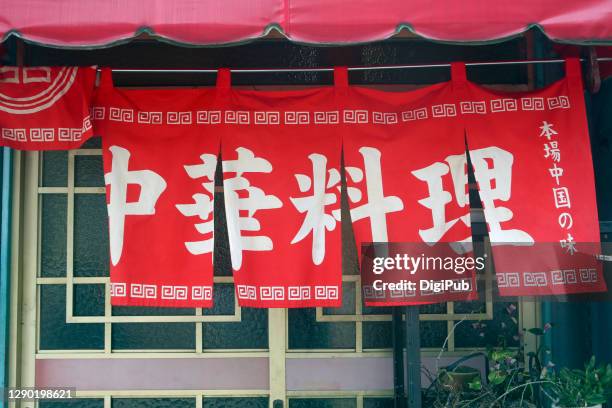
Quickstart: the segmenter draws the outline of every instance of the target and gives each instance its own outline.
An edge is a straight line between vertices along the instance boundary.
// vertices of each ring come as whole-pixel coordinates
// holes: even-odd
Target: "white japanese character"
[[[160,196],[167,186],[166,181],[158,174],[150,170],[129,171],[129,165],[130,153],[127,149],[114,145],[109,147],[112,156],[111,171],[105,174],[105,184],[110,186],[110,194],[108,207],[109,221],[109,237],[111,261],[113,265],[117,265],[121,257],[123,248],[125,217],[129,215],[155,215],[155,206]],[[127,203],[127,191],[129,183],[141,186],[138,201]]]
[[[470,151],[470,155],[474,169],[474,175],[479,187],[479,192],[483,207],[485,218],[489,228],[489,235],[493,243],[534,243],[533,238],[526,232],[518,229],[502,230],[501,223],[512,220],[513,212],[508,208],[495,206],[496,200],[507,201],[511,198],[511,192],[513,157],[511,153],[497,147],[493,146],[486,148]],[[488,160],[493,163],[489,166]]]
[[[378,149],[370,147],[361,147],[359,151],[363,158],[364,163],[367,202],[351,209],[350,214],[353,222],[368,218],[370,221],[371,233],[373,242],[387,242],[388,238],[386,214],[403,210],[403,203],[399,197],[395,196],[385,196],[383,190],[383,183],[381,169],[381,153]],[[364,176],[364,172],[360,169],[356,167],[346,167],[347,174],[353,183],[358,183],[362,181]],[[348,186],[347,191],[349,199],[352,203],[361,203],[363,194],[359,188]],[[338,220],[339,209],[333,213]]]
[[[553,168],[550,168],[549,170],[551,177],[555,178],[557,186],[558,184],[559,186],[559,179],[563,174],[564,171],[563,168],[559,167],[558,168],[556,163],[553,163]]]
[[[569,194],[567,187],[561,187],[557,188],[553,188],[553,192],[555,201],[555,204],[556,208],[571,208],[571,206]]]
[[[201,235],[210,234],[209,238],[201,241],[189,242],[185,242],[185,246],[190,253],[196,255],[207,253],[212,253],[214,245],[214,219],[213,215],[214,205],[214,178],[217,161],[216,155],[211,154],[201,154],[202,164],[184,166],[185,170],[191,179],[206,178],[202,185],[208,194],[203,194],[199,193],[192,196],[194,200],[194,204],[176,204],[176,208],[185,216],[198,216],[203,222],[194,225],[196,229]]]
[[[312,243],[312,259],[315,265],[320,265],[325,257],[325,232],[334,230],[336,226],[336,221],[340,221],[339,212],[333,215],[326,213],[325,207],[334,204],[338,201],[335,193],[326,193],[326,189],[331,189],[340,183],[340,173],[336,168],[327,170],[327,158],[320,154],[312,154],[308,156],[312,163],[312,179],[306,175],[300,174],[295,175],[300,191],[305,192],[312,190],[312,195],[307,197],[291,197],[290,199],[300,213],[307,213],[299,230],[291,242],[293,244],[299,242],[312,232],[313,236]]]
[[[282,203],[275,195],[266,195],[262,189],[252,186],[247,178],[242,174],[255,172],[268,173],[272,172],[272,164],[265,159],[255,157],[252,151],[239,146],[236,150],[239,157],[235,160],[224,160],[222,164],[224,173],[236,173],[235,177],[224,179],[224,188],[225,204],[232,265],[234,270],[240,270],[242,263],[242,251],[269,251],[273,249],[273,241],[267,236],[262,235],[244,236],[241,232],[246,231],[252,232],[261,230],[260,222],[253,216],[259,210],[282,208]],[[247,197],[240,197],[238,192],[247,192]],[[248,216],[241,216],[240,211],[248,211]]]
[[[550,157],[554,160],[552,161],[560,162],[561,158],[561,153],[559,148],[558,147],[558,142],[556,141],[552,141],[549,143],[545,143],[544,146],[545,153],[544,157],[546,158]]]
[[[544,136],[545,137],[550,141],[553,135],[557,135],[557,131],[556,131],[551,127],[555,126],[553,124],[549,124],[547,121],[543,121],[541,126],[540,129],[541,130],[540,137]]]
[[[570,229],[573,225],[573,219],[570,213],[565,212],[560,214],[558,218],[558,222],[561,228]]]
[[[568,233],[566,239],[560,240],[561,249],[562,248],[567,250],[565,251],[571,255],[573,255],[576,251],[577,253],[576,244],[571,234]]]
[[[429,197],[417,201],[422,205],[431,210],[433,225],[430,229],[419,230],[419,234],[424,242],[433,243],[438,242],[460,219],[466,226],[470,227],[469,197],[466,191],[468,180],[466,170],[466,164],[467,162],[465,154],[448,156],[445,160],[447,163],[437,162],[429,166],[412,172],[415,177],[427,183],[428,187]],[[443,177],[450,172],[453,183],[455,197],[460,208],[467,207],[465,215],[459,217],[449,221],[446,220],[446,205],[452,201],[452,195],[443,189]],[[471,236],[464,238],[461,242],[471,242]]]

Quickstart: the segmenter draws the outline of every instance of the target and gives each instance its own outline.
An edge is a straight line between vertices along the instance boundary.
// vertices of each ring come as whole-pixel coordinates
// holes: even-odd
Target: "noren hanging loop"
[[[231,86],[231,70],[227,68],[220,68],[217,72],[217,77],[216,84],[217,88],[225,89],[229,89]]]
[[[334,84],[335,86],[340,88],[344,88],[348,87],[349,82],[348,79],[348,68],[346,67],[335,67],[334,70]]]

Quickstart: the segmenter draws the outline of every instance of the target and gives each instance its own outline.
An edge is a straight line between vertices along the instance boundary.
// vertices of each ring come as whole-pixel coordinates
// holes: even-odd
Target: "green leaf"
[[[490,372],[488,376],[488,380],[491,384],[496,385],[503,383],[507,376],[503,373],[498,371],[493,371],[495,372]]]
[[[478,391],[482,389],[482,385],[480,377],[477,377],[468,383],[468,387],[471,391],[472,390]]]
[[[514,358],[516,353],[515,351],[507,350],[494,350],[496,351],[492,351],[490,356],[491,360],[496,361],[502,361],[506,359],[507,358]]]
[[[586,403],[587,401],[588,405],[595,405],[602,404],[606,402],[607,402],[607,398],[604,397],[600,395],[595,395],[597,396],[590,396],[586,398]]]
[[[539,336],[544,335],[544,333],[543,329],[539,328],[532,328],[527,331],[530,332],[532,334]]]

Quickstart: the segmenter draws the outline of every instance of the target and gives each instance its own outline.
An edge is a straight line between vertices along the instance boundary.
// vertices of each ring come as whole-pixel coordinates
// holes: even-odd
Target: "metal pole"
[[[406,364],[407,392],[407,408],[421,408],[421,362],[419,316],[419,306],[405,306],[405,337],[407,364]]]
[[[9,308],[10,300],[10,250],[11,246],[10,237],[11,218],[10,220],[11,205],[12,159],[12,153],[11,149],[7,147],[2,147],[1,175],[0,218],[0,331],[0,387],[4,388],[8,386],[9,362],[8,356],[9,342],[9,322],[10,312]],[[4,407],[5,402],[0,400],[0,408]]]
[[[246,68],[230,69],[232,73],[248,74],[263,73],[318,72],[333,72],[333,67],[301,67],[299,68],[274,68],[252,69]],[[491,61],[471,62],[466,63],[466,66],[472,67],[477,66],[497,66],[518,65],[541,64],[557,64],[564,63],[565,59],[531,59],[529,60]],[[373,66],[364,66],[348,67],[348,71],[383,70],[408,69],[431,68],[449,68],[451,63],[438,63],[436,64],[416,64]],[[123,73],[216,73],[218,69],[152,69],[112,68],[112,72]],[[602,57],[597,59],[598,62],[612,62],[612,57]],[[581,61],[586,61],[582,58]]]
[[[397,306],[392,308],[392,328],[393,350],[394,383],[394,408],[403,408],[405,403],[404,372],[404,362],[403,341],[402,308]]]

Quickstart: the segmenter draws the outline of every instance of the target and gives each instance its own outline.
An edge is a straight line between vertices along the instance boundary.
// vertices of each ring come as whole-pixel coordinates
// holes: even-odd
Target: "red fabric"
[[[105,80],[101,87],[93,112],[98,133],[102,135],[104,166],[108,208],[111,258],[111,304],[116,305],[180,307],[212,307],[213,263],[212,255],[214,175],[219,147],[219,137],[205,126],[198,126],[200,106],[214,106],[215,90],[113,90],[109,72],[105,72]]]
[[[433,243],[442,242],[471,242],[470,211],[467,190],[467,167],[463,127],[458,126],[458,110],[452,83],[448,82],[405,93],[392,93],[357,87],[346,88],[343,137],[343,145],[349,202],[357,247],[369,242]],[[408,304],[441,301],[448,297],[449,293],[433,293],[417,291],[408,298],[392,304]],[[366,304],[381,301],[373,287],[363,287]],[[473,279],[473,271],[460,275],[451,272],[444,279]],[[452,295],[464,299],[475,294],[471,292]]]
[[[229,72],[223,69],[219,74],[217,90],[124,91],[111,89],[106,74],[94,112],[104,143],[104,155],[110,223],[112,300],[114,305],[130,305],[204,307],[211,305],[213,218],[211,196],[219,138],[224,139],[222,148],[225,207],[237,296],[242,306],[263,307],[292,307],[339,306],[341,302],[341,242],[339,221],[341,137],[338,131],[339,116],[332,87],[305,91],[269,92],[238,91],[229,89]],[[132,153],[122,167],[117,158],[122,152],[119,148]],[[197,241],[207,240],[206,253],[197,254],[201,249]],[[207,294],[207,299],[195,300],[191,294]],[[125,222],[125,234],[120,234],[121,222]],[[198,208],[184,206],[198,201]],[[115,239],[122,243],[120,255]],[[141,205],[149,194],[148,206]],[[127,197],[121,196],[127,183]],[[168,152],[172,152],[173,160],[168,160]],[[134,210],[134,202],[142,203]],[[135,174],[144,170],[153,173]]]
[[[464,82],[459,90],[461,97],[460,105],[467,128],[467,139],[492,244],[536,244],[531,246],[502,245],[493,247],[493,252],[500,293],[504,295],[550,295],[602,291],[606,290],[600,264],[596,259],[600,242],[592,163],[579,62],[573,58],[566,63],[566,78],[542,90],[521,94],[489,91],[474,84]]]
[[[340,306],[342,278],[340,216],[340,180],[341,139],[338,104],[334,88],[328,87],[310,90],[271,92],[225,90],[226,102],[223,120],[225,124],[218,127],[222,140],[222,149],[225,208],[235,285],[240,305],[254,307],[291,307]]]
[[[6,67],[0,67],[0,145],[25,150],[60,150],[76,148],[93,135],[89,109],[94,88],[95,72],[94,68],[62,67]]]
[[[424,0],[403,1],[395,0],[253,0],[246,3],[238,0],[192,1],[135,1],[127,0],[108,2],[89,0],[57,0],[50,2],[27,0],[4,0],[0,14],[0,35],[4,37],[12,31],[31,41],[54,45],[71,46],[100,46],[128,39],[145,30],[163,38],[183,43],[204,44],[230,43],[261,37],[271,26],[278,27],[291,40],[310,43],[350,43],[380,40],[392,36],[399,27],[408,27],[419,35],[431,39],[460,42],[493,40],[515,35],[537,24],[551,39],[575,42],[612,42],[612,3],[607,0],[554,0],[498,2],[483,2],[479,0],[442,0],[435,2]]]
[[[469,256],[471,237],[465,134],[493,244],[524,242],[532,246],[495,246],[493,252],[501,295],[563,294],[606,290],[600,267],[594,257],[600,245],[591,158],[578,60],[568,62],[568,78],[540,91],[517,94],[493,92],[466,81],[464,64],[452,64],[452,81],[409,92],[385,92],[348,85],[346,68],[335,69],[335,87],[276,92],[232,90],[228,70],[220,70],[216,90],[115,90],[110,84],[109,71],[105,72],[98,102],[92,111],[104,142],[104,157],[110,221],[112,304],[123,305],[210,307],[212,288],[213,212],[214,177],[220,143],[221,147],[225,210],[237,295],[241,305],[256,307],[294,307],[337,306],[341,304],[340,159],[343,148],[349,211],[358,247],[367,242],[440,243],[463,242]],[[418,304],[476,298],[474,270],[422,276],[417,278],[470,280],[470,290],[405,294],[405,299],[382,299],[366,279],[363,291],[367,305]],[[423,248],[414,255],[441,255]],[[572,242],[580,253],[568,255]]]

